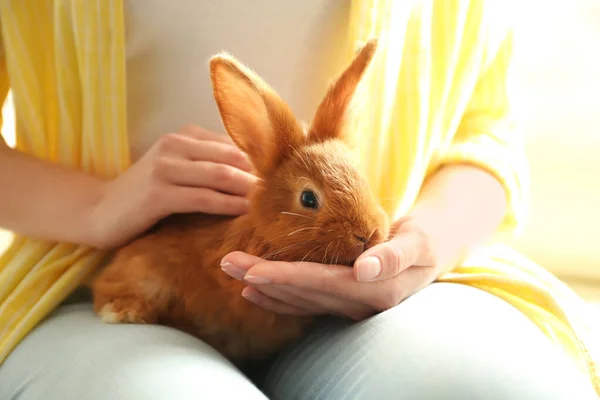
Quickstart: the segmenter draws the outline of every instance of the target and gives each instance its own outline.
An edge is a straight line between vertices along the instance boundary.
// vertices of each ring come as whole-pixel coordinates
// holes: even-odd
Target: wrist
[[[443,273],[454,267],[463,255],[465,247],[460,235],[456,231],[452,225],[448,224],[447,218],[436,210],[420,205],[411,210],[409,213],[398,221],[397,234],[408,231],[418,234],[425,243],[430,255],[429,257],[432,261],[432,265],[437,270],[439,274]]]
[[[110,192],[111,181],[100,181],[90,194],[90,199],[84,212],[83,223],[84,231],[83,236],[88,244],[93,247],[100,249],[106,249],[110,247],[108,239],[108,231],[107,226],[109,225],[110,215],[105,211],[109,208],[108,204],[108,196]]]
[[[476,167],[461,165],[452,165],[441,169],[431,176],[424,185],[417,201],[408,214],[406,222],[423,232],[431,243],[441,266],[440,273],[445,272],[457,265],[471,250],[482,244],[491,237],[498,227],[506,211],[506,196],[503,188],[493,176]]]

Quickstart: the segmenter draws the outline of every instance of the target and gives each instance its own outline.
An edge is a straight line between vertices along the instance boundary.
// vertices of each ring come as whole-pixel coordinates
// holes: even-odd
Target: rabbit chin
[[[288,241],[281,241],[275,240],[270,243],[268,247],[263,249],[262,257],[267,259],[276,261],[307,262],[353,266],[356,259],[368,249],[383,242],[385,236],[381,234],[381,230],[377,229],[368,240],[363,239],[352,234],[342,238],[338,237],[327,238],[325,234],[318,237],[299,237],[295,238],[294,242]]]

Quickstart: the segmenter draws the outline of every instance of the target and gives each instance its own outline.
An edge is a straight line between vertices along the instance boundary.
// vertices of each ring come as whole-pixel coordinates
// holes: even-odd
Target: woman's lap
[[[393,309],[359,324],[328,318],[307,338],[281,355],[270,369],[263,386],[269,398],[282,400],[372,398],[383,399],[451,399],[520,400],[597,399],[587,377],[525,317],[511,306],[489,294],[461,285],[435,283]],[[14,351],[0,368],[0,400],[69,399],[87,400],[206,399],[265,399],[264,395],[245,377],[213,350],[192,337],[168,328],[156,326],[104,325],[93,314],[88,303],[64,306],[31,333]]]
[[[588,377],[578,370],[562,350],[554,345],[529,319],[513,307],[495,296],[471,287],[447,283],[435,283],[405,301],[397,307],[370,319],[354,325],[342,321],[330,322],[278,358],[265,381],[265,391],[272,399],[287,400],[330,399],[381,399],[424,400],[434,399],[487,400],[547,400],[598,399]]]
[[[105,325],[94,315],[90,303],[63,306],[50,318],[33,331],[11,354],[0,368],[0,400],[169,400],[228,399],[265,399],[258,389],[243,375],[239,373],[213,349],[193,337],[173,329],[159,326],[117,325]]]

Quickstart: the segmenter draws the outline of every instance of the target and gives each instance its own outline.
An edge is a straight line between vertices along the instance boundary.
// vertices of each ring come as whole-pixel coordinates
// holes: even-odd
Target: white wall
[[[594,277],[600,281],[600,0],[521,0],[522,12],[519,16],[515,54],[515,69],[519,90],[519,107],[527,111],[521,116],[526,135],[526,144],[531,166],[531,215],[524,236],[515,243],[516,247],[552,271],[563,276]]]

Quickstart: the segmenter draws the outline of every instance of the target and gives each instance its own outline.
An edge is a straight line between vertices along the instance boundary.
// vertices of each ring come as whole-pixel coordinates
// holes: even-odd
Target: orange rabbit
[[[281,315],[262,309],[244,299],[240,294],[245,284],[221,272],[220,261],[227,253],[238,250],[271,260],[306,261],[351,265],[364,250],[386,240],[388,232],[387,217],[372,196],[367,183],[353,164],[349,147],[344,142],[342,132],[348,109],[357,86],[376,50],[377,40],[370,40],[359,52],[351,64],[330,87],[315,116],[311,127],[305,132],[285,103],[263,80],[229,55],[221,54],[210,59],[210,70],[215,99],[226,131],[237,145],[248,154],[261,181],[250,195],[250,212],[237,218],[200,214],[174,215],[163,220],[145,235],[118,250],[111,262],[92,282],[95,310],[106,323],[158,323],[178,328],[199,337],[236,363],[268,356],[301,335],[311,322],[310,318]]]

